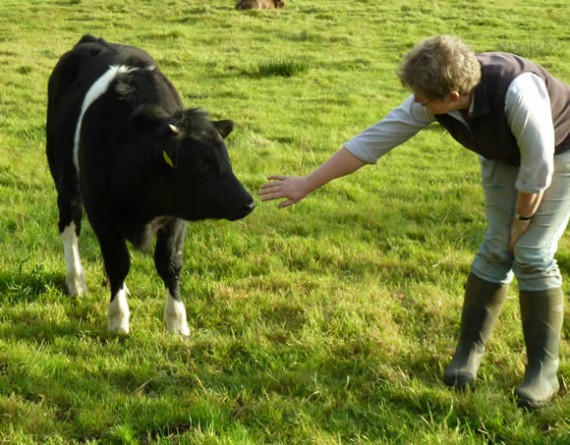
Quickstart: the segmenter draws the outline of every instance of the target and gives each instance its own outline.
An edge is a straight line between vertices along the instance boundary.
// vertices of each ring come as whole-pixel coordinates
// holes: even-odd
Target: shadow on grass
[[[29,271],[10,272],[0,271],[0,302],[4,303],[29,302],[37,300],[43,294],[47,292],[58,292],[64,294],[67,292],[65,284],[65,279],[63,275],[58,273],[46,272],[41,265],[36,265]]]
[[[11,289],[3,304],[16,303],[18,289],[29,289],[23,300],[17,299],[17,308],[0,327],[0,338],[21,344],[16,348],[0,353],[0,391],[22,399],[55,420],[53,425],[46,425],[45,437],[66,425],[71,439],[82,441],[99,440],[112,443],[148,443],[198,437],[206,431],[223,438],[238,430],[247,436],[259,438],[261,443],[289,443],[308,429],[349,442],[366,438],[377,441],[398,437],[400,427],[420,434],[425,424],[443,434],[450,432],[474,440],[502,438],[502,427],[486,427],[485,433],[472,433],[483,427],[479,412],[484,396],[492,397],[495,408],[487,415],[517,408],[508,401],[508,388],[494,380],[481,386],[482,395],[457,396],[443,387],[439,379],[441,371],[436,352],[409,350],[393,354],[390,347],[375,339],[329,330],[319,342],[303,342],[303,334],[308,322],[303,306],[283,303],[261,313],[254,323],[272,328],[259,338],[240,335],[237,331],[198,336],[187,341],[139,334],[121,337],[105,331],[92,299],[70,300],[63,293],[47,291],[54,288],[64,288],[63,278],[53,274],[33,272],[22,274],[0,274],[2,289]],[[28,312],[25,303],[48,298],[60,299],[59,314],[44,314],[38,307]],[[103,420],[98,426],[86,421],[88,411],[107,402],[114,406],[108,416],[96,412]]]

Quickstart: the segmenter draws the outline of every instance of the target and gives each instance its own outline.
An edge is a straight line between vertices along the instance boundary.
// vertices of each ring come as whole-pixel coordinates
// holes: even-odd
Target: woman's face
[[[418,103],[430,111],[435,114],[446,114],[452,111],[467,108],[470,102],[470,95],[467,103],[466,101],[467,97],[455,91],[453,91],[442,98],[431,98],[421,91],[414,91],[414,102]]]

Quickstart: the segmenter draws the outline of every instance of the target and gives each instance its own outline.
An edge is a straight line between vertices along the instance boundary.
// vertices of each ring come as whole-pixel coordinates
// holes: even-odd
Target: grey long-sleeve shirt
[[[543,80],[533,73],[525,73],[516,77],[509,86],[505,102],[505,110],[508,124],[520,150],[521,160],[518,178],[515,186],[520,191],[528,193],[537,193],[546,189],[550,185],[554,168],[554,153],[555,141],[549,95]],[[374,163],[387,152],[411,138],[418,132],[435,121],[434,114],[420,104],[415,102],[412,94],[400,106],[394,109],[383,119],[365,130],[345,144],[345,148],[360,160],[369,163]],[[467,125],[459,112],[455,111],[448,114]]]

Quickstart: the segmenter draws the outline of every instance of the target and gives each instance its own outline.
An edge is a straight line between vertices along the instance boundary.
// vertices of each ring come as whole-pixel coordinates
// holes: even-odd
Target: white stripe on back
[[[119,73],[129,73],[138,69],[134,67],[130,67],[123,65],[113,65],[99,78],[92,85],[85,96],[81,109],[74,136],[73,161],[78,175],[79,177],[79,146],[82,122],[85,113],[92,104],[102,95],[106,92],[111,82],[116,78]]]

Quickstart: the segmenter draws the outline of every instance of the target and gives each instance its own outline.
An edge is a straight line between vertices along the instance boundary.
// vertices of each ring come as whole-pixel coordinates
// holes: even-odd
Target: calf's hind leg
[[[179,280],[182,267],[182,259],[183,255],[182,251],[186,227],[186,222],[179,220],[175,220],[158,230],[156,246],[154,256],[156,270],[164,282],[166,290],[166,300],[164,312],[164,317],[168,332],[179,334],[184,337],[188,337],[190,333],[187,321],[186,311],[179,292]]]
[[[70,183],[58,188],[59,227],[60,239],[63,245],[64,255],[66,266],[66,286],[70,295],[73,297],[80,296],[87,293],[84,270],[81,264],[79,252],[79,238],[81,230],[82,210],[82,206],[78,188],[76,181],[70,181]]]

